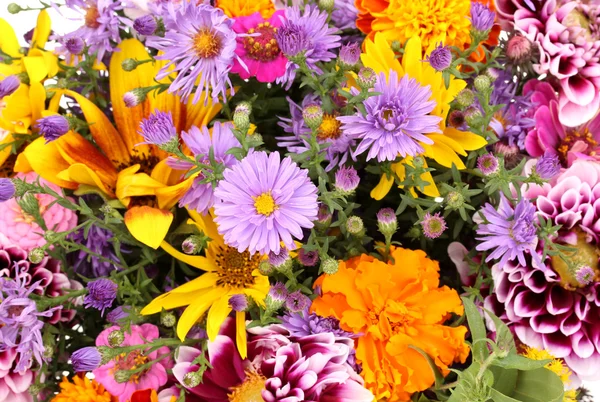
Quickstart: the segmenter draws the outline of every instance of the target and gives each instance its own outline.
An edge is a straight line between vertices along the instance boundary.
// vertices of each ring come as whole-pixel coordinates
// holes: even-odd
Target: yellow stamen
[[[342,123],[336,119],[335,115],[325,114],[322,122],[318,129],[317,137],[322,140],[331,139],[336,139],[340,137],[342,132],[340,128]]]
[[[230,402],[262,402],[264,401],[261,394],[265,385],[266,379],[263,375],[259,374],[254,371],[248,370],[246,373],[246,379],[239,385],[231,388],[231,393],[227,395]]]
[[[204,28],[198,32],[194,38],[194,49],[199,57],[204,58],[211,58],[217,55],[221,49],[221,42],[219,38],[212,32],[208,29]]]
[[[260,196],[254,198],[255,202],[254,205],[258,213],[263,215],[268,216],[272,213],[277,209],[277,204],[276,206],[274,199],[269,192],[261,194]]]

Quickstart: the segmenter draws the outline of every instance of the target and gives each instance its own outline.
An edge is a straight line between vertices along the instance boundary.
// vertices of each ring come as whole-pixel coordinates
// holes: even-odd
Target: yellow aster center
[[[221,48],[221,41],[219,37],[209,29],[203,28],[196,34],[193,40],[193,47],[197,55],[201,58],[211,58],[215,56],[220,52]]]
[[[336,139],[340,137],[342,132],[340,128],[342,123],[337,119],[335,115],[325,114],[322,122],[318,129],[317,137],[322,140],[331,139]]]
[[[560,283],[563,288],[570,290],[577,288],[585,287],[587,285],[581,283],[577,280],[576,271],[578,268],[586,266],[591,268],[596,274],[597,279],[599,275],[599,266],[598,261],[600,254],[595,245],[591,244],[586,241],[586,235],[580,231],[577,237],[577,243],[573,246],[578,250],[574,252],[562,252],[568,260],[568,263],[559,256],[555,255],[551,257],[552,268],[560,275]]]
[[[266,382],[266,378],[262,375],[250,370],[246,371],[246,379],[239,385],[231,388],[231,393],[227,395],[230,402],[263,402],[264,400],[261,394]]]
[[[257,213],[267,216],[273,213],[277,208],[277,206],[270,192],[267,192],[262,194],[257,197],[254,197],[255,202],[254,203]]]
[[[252,255],[247,251],[240,253],[234,247],[225,246],[219,248],[216,255],[217,273],[219,277],[217,284],[221,286],[229,286],[235,288],[248,288],[254,285],[255,279],[252,273],[259,265],[261,258],[258,253]]]

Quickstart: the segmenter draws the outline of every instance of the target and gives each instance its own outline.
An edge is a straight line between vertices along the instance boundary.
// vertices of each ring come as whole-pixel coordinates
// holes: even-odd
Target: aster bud
[[[328,257],[321,261],[321,269],[325,274],[332,275],[338,272],[339,266],[339,265],[338,261],[333,258],[329,257]]]
[[[110,332],[108,336],[108,343],[110,347],[115,348],[120,346],[123,342],[125,338],[124,339],[124,334],[122,330],[115,330],[111,332]]]
[[[499,78],[500,74],[500,70],[499,70],[495,68],[488,68],[485,73],[490,79],[493,83],[494,82]]]
[[[129,382],[130,379],[133,374],[132,371],[128,370],[117,370],[113,375],[116,382],[120,384]]]
[[[121,66],[124,71],[129,72],[133,71],[137,68],[138,64],[138,63],[135,59],[131,58],[126,58],[121,64]]]
[[[481,171],[484,176],[491,176],[496,174],[499,170],[499,162],[497,158],[491,153],[487,153],[478,157],[477,162],[477,168]]]
[[[347,196],[353,194],[360,182],[360,179],[356,170],[351,166],[343,166],[339,168],[335,174],[335,181],[334,185],[336,190],[342,195]]]
[[[194,388],[200,384],[202,379],[202,375],[197,371],[193,371],[195,372],[187,372],[183,378],[183,385],[187,388]]]
[[[143,88],[135,88],[130,91],[126,92],[123,96],[123,100],[125,104],[128,108],[134,107],[140,104],[146,100],[148,93],[153,89],[150,87]]]
[[[98,345],[97,350],[100,354],[101,358],[100,366],[108,363],[109,362],[121,353],[119,349],[114,349],[110,347],[106,346],[99,346]]]
[[[46,388],[45,384],[40,383],[37,383],[30,385],[28,389],[27,390],[28,393],[33,396],[36,396],[40,394],[44,388]]]
[[[35,264],[39,264],[43,259],[45,256],[45,251],[41,248],[38,247],[31,250],[28,255],[28,259],[31,263]]]
[[[11,14],[18,14],[19,12],[23,10],[23,8],[17,4],[15,3],[10,3],[7,8],[8,12]]]
[[[27,72],[21,72],[23,73],[16,74],[17,78],[21,81],[20,82],[26,85],[28,85],[30,84],[30,80],[29,76]]]
[[[247,132],[250,127],[250,116],[252,109],[252,105],[248,102],[241,102],[236,106],[233,117],[233,121],[236,128],[241,131]]]
[[[157,29],[158,25],[157,21],[153,16],[149,15],[145,15],[134,20],[133,27],[140,35],[148,36],[154,34]]]
[[[354,42],[342,46],[339,55],[338,63],[341,68],[346,69],[351,69],[357,65],[360,59],[360,54],[361,52],[359,44]]]
[[[347,219],[346,224],[346,228],[348,232],[349,233],[355,236],[359,236],[363,234],[364,234],[364,225],[363,221],[360,217],[356,216],[352,216]]]
[[[474,80],[474,86],[476,90],[480,92],[484,92],[490,88],[492,82],[490,78],[486,75],[478,75]]]
[[[234,294],[229,297],[228,303],[232,310],[236,312],[243,312],[247,310],[248,306],[248,301],[247,297],[243,294]]]
[[[456,97],[456,101],[459,106],[463,108],[466,108],[470,106],[474,103],[475,99],[475,97],[472,91],[468,89],[462,89],[464,90],[460,91]]]
[[[531,42],[525,37],[521,35],[515,35],[508,40],[507,44],[505,49],[507,58],[514,64],[518,65],[523,63],[531,59],[533,51],[533,46]]]
[[[272,265],[268,260],[263,260],[259,263],[258,268],[259,272],[263,275],[268,276],[272,275],[275,271],[275,269]]]
[[[45,138],[46,144],[50,142],[54,141],[61,137],[65,134],[70,130],[70,123],[64,116],[60,115],[51,115],[37,120],[35,126],[38,130],[41,135]]]
[[[535,173],[542,179],[547,180],[551,179],[559,173],[561,168],[560,161],[558,156],[547,152],[543,156],[539,158],[534,168]]]
[[[323,120],[323,116],[324,114],[323,110],[319,104],[311,104],[306,106],[303,110],[302,115],[305,123],[310,129],[315,130],[320,126]]]
[[[437,71],[441,72],[449,68],[452,64],[452,54],[449,48],[443,45],[443,43],[439,43],[439,44],[436,48],[432,50],[429,56],[427,56],[426,61]]]
[[[445,200],[446,203],[448,207],[455,210],[461,208],[464,204],[464,196],[459,192],[455,191],[451,191],[446,195]]]
[[[319,256],[317,251],[307,251],[303,248],[301,248],[298,252],[298,259],[301,264],[305,266],[315,266],[319,259]]]
[[[481,112],[478,108],[474,107],[471,107],[466,110],[465,115],[465,121],[471,126],[473,126],[477,124],[477,123],[483,116]]]
[[[392,208],[382,208],[377,214],[377,222],[379,231],[385,236],[392,236],[397,230],[397,218],[395,212]]]
[[[16,75],[10,75],[0,81],[0,99],[6,96],[13,94],[19,87],[21,83],[19,79]]]
[[[16,191],[14,183],[10,179],[6,178],[0,178],[0,203],[4,202],[10,199],[14,196]]]
[[[156,109],[155,112],[151,114],[140,123],[140,133],[144,139],[146,144],[152,144],[157,146],[162,150],[169,153],[176,153],[179,149],[179,140],[176,128],[173,121],[171,112],[162,112]]]
[[[292,260],[288,257],[281,265],[274,267],[277,271],[278,272],[283,274],[288,278],[292,276],[292,269],[293,265]]]
[[[407,237],[414,239],[418,239],[421,237],[422,233],[422,232],[419,226],[413,226],[407,233]]]
[[[181,247],[184,253],[190,255],[195,255],[202,251],[206,247],[207,243],[207,239],[203,236],[195,235],[191,235],[184,240]]]
[[[320,204],[318,209],[317,216],[317,220],[316,222],[317,226],[320,226],[320,229],[324,229],[328,227],[331,224],[333,215],[332,214],[328,206],[324,204]]]
[[[364,91],[368,90],[374,87],[377,80],[377,75],[374,70],[368,67],[362,67],[359,71],[357,78],[357,82],[360,88]]]
[[[333,11],[334,7],[334,0],[319,0],[318,3],[318,5],[320,9],[329,13],[330,13]]]
[[[39,203],[37,199],[34,194],[30,193],[26,193],[26,194],[17,200],[18,205],[24,213],[30,216],[37,217],[40,215],[39,208]]]
[[[176,322],[176,317],[172,312],[163,310],[161,313],[160,318],[161,325],[162,325],[167,328],[171,328],[175,326]]]
[[[453,110],[449,115],[448,120],[448,124],[452,127],[457,128],[461,128],[465,123],[465,117],[463,112],[459,110]]]
[[[428,211],[422,219],[421,224],[423,232],[426,237],[430,239],[435,239],[441,236],[447,228],[446,222],[444,218],[438,213],[431,215]]]

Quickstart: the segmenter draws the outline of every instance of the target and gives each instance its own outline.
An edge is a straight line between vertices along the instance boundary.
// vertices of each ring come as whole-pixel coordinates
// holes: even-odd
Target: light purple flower
[[[382,208],[376,214],[378,222],[385,225],[396,224],[397,222],[397,217],[395,211],[391,208]]]
[[[494,250],[486,257],[486,262],[499,258],[499,266],[503,267],[508,261],[518,260],[520,264],[525,265],[525,253],[530,253],[534,261],[541,265],[541,261],[535,251],[538,241],[535,224],[535,208],[528,199],[524,198],[514,208],[504,195],[501,195],[497,211],[491,204],[486,204],[481,212],[486,222],[479,225],[476,232],[480,237],[476,238],[480,243],[475,247],[479,251],[485,251]]]
[[[298,259],[302,265],[307,266],[315,266],[319,259],[319,256],[317,251],[305,251],[304,248],[300,248],[298,252]]]
[[[16,91],[19,87],[21,83],[18,77],[14,75],[11,75],[6,77],[0,81],[0,101],[4,97],[10,95]]]
[[[199,157],[203,164],[210,164],[209,155],[211,148],[216,162],[229,169],[237,163],[235,156],[227,153],[231,148],[239,147],[240,144],[231,131],[234,126],[230,123],[225,123],[215,122],[212,131],[212,136],[209,129],[205,125],[200,129],[196,127],[191,127],[188,131],[181,134],[181,138],[191,151],[194,157]],[[212,208],[215,202],[213,185],[209,182],[205,182],[206,178],[201,172],[194,180],[190,189],[184,195],[178,204],[182,207],[186,207],[197,211],[198,213],[205,214]],[[170,164],[180,169],[188,169],[193,166],[188,162],[178,161]]]
[[[340,50],[339,57],[339,63],[344,66],[351,67],[355,66],[359,62],[360,58],[361,50],[359,44],[355,42],[351,42],[342,46]]]
[[[496,14],[483,4],[475,1],[471,3],[471,7],[470,11],[471,17],[472,27],[476,30],[484,32],[489,30],[493,27]]]
[[[247,297],[243,294],[235,294],[231,296],[230,297],[228,303],[229,305],[232,309],[233,310],[237,312],[241,312],[245,311],[248,307],[248,302]]]
[[[101,314],[104,314],[105,309],[110,308],[112,305],[117,295],[118,285],[110,279],[102,278],[88,283],[87,288],[89,292],[84,299],[84,305],[87,309],[91,307],[101,311]]]
[[[333,317],[321,317],[314,313],[309,313],[308,310],[303,310],[295,313],[287,313],[281,317],[282,325],[289,331],[292,336],[301,337],[323,333],[331,333],[337,337],[355,338],[359,335],[345,331],[340,328],[339,320]]]
[[[154,34],[157,28],[157,23],[155,18],[151,15],[145,15],[135,19],[133,24],[133,28],[141,35],[145,36]]]
[[[55,51],[58,55],[64,56],[67,62],[71,62],[76,65],[86,57],[82,54],[85,48],[86,44],[82,38],[78,35],[77,31],[70,33],[63,36],[55,36],[51,38],[57,41],[58,45]]]
[[[352,29],[356,29],[356,22],[358,11],[355,5],[353,0],[334,0],[334,8],[331,14],[331,20],[336,27],[341,30]]]
[[[268,295],[271,299],[275,301],[284,302],[289,294],[287,288],[284,283],[278,282],[277,283],[271,286]]]
[[[285,303],[285,307],[291,312],[298,312],[303,311],[309,308],[311,303],[310,299],[299,290],[288,294]]]
[[[557,155],[546,152],[543,156],[539,158],[535,166],[535,172],[543,179],[550,179],[555,176],[560,172],[561,168],[559,157]]]
[[[429,63],[436,71],[443,71],[449,67],[452,63],[452,54],[449,48],[445,46],[440,42],[437,47],[432,50],[430,54],[426,57],[425,61]]]
[[[129,316],[129,309],[126,309],[122,306],[118,306],[107,314],[106,318],[108,322],[109,322],[116,325],[121,321],[125,319]]]
[[[481,171],[484,176],[489,176],[497,173],[499,169],[499,163],[497,158],[491,153],[487,153],[478,157],[477,162],[477,168]]]
[[[192,99],[192,103],[198,103],[204,89],[204,101],[208,102],[208,95],[210,90],[213,102],[219,102],[219,97],[226,98],[226,87],[233,88],[228,74],[233,64],[237,44],[236,40],[237,34],[231,29],[235,21],[224,15],[223,11],[208,4],[197,4],[192,1],[184,1],[180,8],[167,7],[168,14],[165,19],[166,32],[164,37],[152,36],[147,38],[146,45],[164,52],[155,58],[168,61],[156,76],[159,81],[177,72],[177,76],[170,85],[169,92],[180,95],[184,101],[188,101],[191,95],[196,91]],[[195,87],[198,80],[198,91]],[[242,60],[238,59],[243,66]]]
[[[15,187],[13,183],[10,179],[6,178],[0,178],[0,202],[2,202],[6,201],[10,199],[14,196],[15,192]]]
[[[290,258],[288,249],[286,247],[282,247],[279,252],[280,253],[274,253],[273,251],[269,253],[268,258],[270,264],[277,268],[281,266]]]
[[[104,257],[102,260],[97,255],[91,255],[82,250],[72,253],[70,257],[75,272],[89,278],[95,278],[109,275],[111,271],[118,269],[119,258],[116,254],[112,241],[114,235],[110,230],[93,225],[88,230],[80,229],[72,235],[71,240],[84,246],[95,253]],[[121,252],[123,253],[130,252],[127,248],[122,245]]]
[[[335,188],[342,192],[346,193],[350,193],[354,191],[358,186],[360,182],[360,178],[356,170],[351,166],[342,166],[336,171],[335,176]]]
[[[64,116],[58,115],[53,115],[44,117],[37,120],[35,127],[39,130],[39,133],[46,139],[46,144],[56,140],[69,131],[70,127],[68,120]]]
[[[220,181],[214,193],[217,200],[214,207],[219,232],[223,235],[226,243],[241,252],[248,250],[252,253],[267,254],[272,251],[279,253],[281,241],[290,251],[296,248],[293,237],[301,240],[303,236],[302,228],[312,228],[317,215],[317,188],[308,177],[308,171],[301,169],[288,157],[282,160],[278,152],[274,152],[269,155],[265,152],[250,151],[243,160],[223,173],[224,179]]]
[[[177,138],[177,131],[174,125],[171,112],[163,112],[159,110],[155,110],[151,115],[141,121],[139,134],[143,137],[145,141],[143,144],[151,144],[161,146],[168,144]]]
[[[350,116],[342,116],[337,118],[343,123],[342,129],[361,140],[356,150],[355,155],[361,154],[368,150],[367,160],[377,157],[378,161],[394,161],[399,155],[403,157],[417,155],[425,151],[419,143],[433,144],[432,140],[424,135],[430,133],[440,133],[439,127],[440,117],[429,115],[436,105],[435,101],[431,100],[431,91],[429,86],[423,87],[415,80],[406,75],[399,80],[396,71],[390,71],[388,82],[384,73],[380,74],[374,88],[380,95],[370,97],[363,103],[366,110],[365,117],[360,113]]]
[[[62,306],[54,307],[42,312],[38,311],[36,303],[28,296],[39,288],[41,281],[25,286],[27,273],[21,272],[16,275],[15,279],[0,278],[0,343],[2,349],[15,348],[19,356],[19,360],[14,370],[16,373],[23,374],[32,366],[34,358],[38,364],[42,365],[45,361],[44,354],[45,348],[41,333],[44,323],[40,318],[45,317],[51,317],[55,311],[59,310]]]
[[[340,36],[335,34],[339,29],[329,27],[327,22],[328,13],[320,10],[315,6],[308,5],[304,10],[303,14],[298,7],[285,8],[285,14],[287,19],[277,32],[276,38],[280,48],[287,57],[294,56],[301,52],[305,55],[307,67],[317,74],[321,74],[322,70],[317,66],[317,62],[327,62],[335,58],[336,54],[330,51],[340,46]],[[285,84],[288,90],[295,78],[298,65],[288,60],[285,75],[278,78],[276,82]]]
[[[447,228],[445,220],[440,214],[439,212],[433,215],[427,212],[422,219],[421,224],[423,231],[424,235],[430,239],[435,239],[441,236]]]
[[[79,349],[71,354],[71,363],[75,372],[88,372],[94,370],[99,367],[102,359],[100,354],[97,348],[93,347],[86,347]]]

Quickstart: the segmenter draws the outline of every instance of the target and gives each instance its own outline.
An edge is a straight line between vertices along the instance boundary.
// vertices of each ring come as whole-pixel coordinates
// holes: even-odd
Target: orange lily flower
[[[138,132],[141,121],[156,110],[171,112],[178,132],[194,126],[207,125],[221,109],[221,104],[184,104],[179,97],[164,92],[158,95],[152,93],[138,106],[127,108],[122,99],[125,93],[139,87],[148,87],[154,85],[154,77],[163,64],[159,62],[142,64],[133,71],[125,72],[120,65],[127,58],[146,60],[150,57],[142,43],[133,38],[121,42],[119,52],[114,53],[109,66],[110,90],[115,126],[111,123],[106,114],[87,98],[75,92],[67,90],[57,91],[56,99],[63,94],[74,98],[79,104],[87,122],[95,145],[79,134],[71,131],[51,143],[45,144],[44,138],[40,138],[31,143],[18,158],[15,171],[34,171],[47,180],[64,188],[84,190],[92,188],[101,192],[108,198],[117,199],[128,209],[124,217],[125,223],[133,237],[152,248],[158,248],[166,235],[173,219],[170,210],[189,188],[193,179],[180,180],[184,172],[171,169],[166,162],[167,154],[153,145],[146,144],[140,145],[144,140]]]

